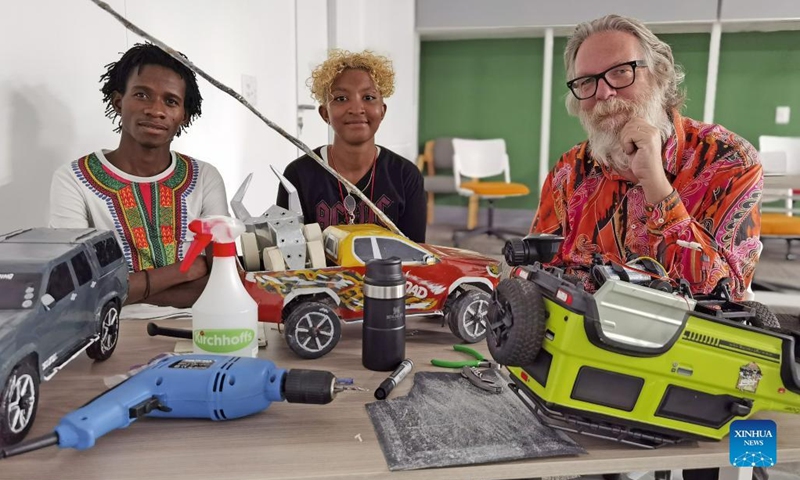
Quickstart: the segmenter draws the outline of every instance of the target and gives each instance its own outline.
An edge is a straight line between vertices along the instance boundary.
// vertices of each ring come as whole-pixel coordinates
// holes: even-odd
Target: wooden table
[[[146,479],[292,479],[315,478],[359,479],[373,478],[462,479],[528,478],[532,477],[724,466],[728,466],[728,441],[646,450],[581,436],[574,437],[589,451],[587,455],[450,468],[397,472],[389,472],[364,404],[374,401],[373,391],[388,374],[365,370],[361,364],[361,325],[344,325],[342,340],[333,352],[312,362],[300,359],[291,352],[277,331],[270,331],[268,348],[260,350],[261,357],[273,359],[280,368],[305,368],[330,370],[339,377],[351,377],[370,392],[343,392],[330,404],[322,406],[276,403],[256,416],[228,422],[197,420],[143,419],[99,439],[96,446],[84,452],[53,447],[0,461],[0,479]],[[50,432],[64,414],[77,408],[104,390],[103,377],[121,373],[175,346],[174,339],[145,336],[146,321],[123,321],[119,347],[108,362],[94,364],[84,356],[75,360],[49,382],[42,385],[40,408],[30,438]],[[440,370],[425,364],[432,358],[459,357],[451,349],[455,338],[435,319],[409,319],[408,330],[418,332],[407,339],[407,355],[415,361],[415,370]],[[800,461],[800,416],[774,415],[778,425],[779,462]],[[405,395],[412,386],[411,374],[390,396]],[[175,320],[159,322],[166,326],[187,327],[189,322]],[[486,353],[485,343],[476,347]]]

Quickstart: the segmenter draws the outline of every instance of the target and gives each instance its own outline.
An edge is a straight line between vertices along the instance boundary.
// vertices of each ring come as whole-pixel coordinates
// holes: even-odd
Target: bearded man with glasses
[[[551,264],[564,267],[568,273],[581,278],[589,292],[597,287],[589,279],[588,268],[597,252],[608,261],[623,263],[632,256],[647,256],[658,260],[673,279],[686,278],[694,294],[710,293],[721,279],[729,277],[732,296],[738,300],[744,299],[759,257],[760,212],[759,207],[764,176],[757,152],[746,140],[718,125],[709,125],[680,115],[684,97],[679,87],[685,75],[674,61],[671,48],[636,19],[611,15],[578,25],[566,47],[564,56],[568,79],[567,110],[579,118],[589,138],[562,155],[545,180],[531,232],[556,234],[566,238]],[[684,470],[684,480],[718,479],[718,469]],[[767,479],[766,469],[754,468],[754,478]]]
[[[685,75],[674,61],[671,48],[637,20],[611,15],[578,25],[566,47],[564,56],[568,79],[567,110],[579,118],[589,138],[562,155],[545,180],[531,232],[556,234],[566,237],[552,263],[583,279],[587,289],[594,289],[586,268],[598,252],[608,261],[623,263],[632,256],[647,256],[658,260],[673,279],[687,279],[694,294],[709,294],[721,279],[728,278],[734,299],[745,299],[760,252],[760,221],[759,204],[764,176],[757,152],[748,141],[718,125],[709,125],[680,115],[684,96],[679,87]]]

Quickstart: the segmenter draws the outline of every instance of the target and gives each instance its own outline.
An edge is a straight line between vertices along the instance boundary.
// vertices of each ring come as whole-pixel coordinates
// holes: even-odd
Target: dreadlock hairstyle
[[[135,68],[138,74],[144,65],[158,65],[174,71],[184,80],[186,87],[184,106],[187,117],[186,123],[181,126],[177,133],[178,137],[197,118],[201,115],[202,98],[197,84],[195,72],[187,67],[155,45],[138,43],[128,50],[120,59],[105,66],[106,72],[99,78],[102,84],[103,101],[106,106],[105,115],[117,124],[115,130],[118,134],[121,130],[121,120],[118,120],[119,115],[114,108],[113,103],[114,92],[124,93],[131,74]]]

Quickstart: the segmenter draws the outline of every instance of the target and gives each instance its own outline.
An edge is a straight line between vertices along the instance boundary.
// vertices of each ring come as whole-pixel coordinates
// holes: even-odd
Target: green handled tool
[[[464,345],[454,345],[453,349],[471,356],[475,359],[465,360],[448,360],[432,359],[431,364],[438,367],[449,368],[478,367],[483,368],[493,368],[497,365],[492,361],[488,360],[480,353],[475,350]]]

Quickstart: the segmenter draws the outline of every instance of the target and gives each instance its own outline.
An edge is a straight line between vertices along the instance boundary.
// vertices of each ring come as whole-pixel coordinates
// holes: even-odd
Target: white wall
[[[314,68],[325,60],[327,56],[329,40],[329,26],[335,25],[328,15],[328,0],[301,0],[296,3],[296,15],[297,87],[298,122],[302,121],[303,127],[299,130],[298,138],[312,149],[319,145],[328,144],[332,139],[332,131],[318,113],[319,105],[312,96],[307,83],[310,78]],[[304,154],[299,148],[296,155],[300,156]]]
[[[88,0],[0,0],[0,57],[4,62],[0,74],[0,234],[17,228],[47,225],[50,177],[56,168],[94,150],[117,148],[119,138],[111,121],[105,117],[98,80],[106,64],[118,59],[123,51],[142,40]],[[257,109],[291,134],[297,135],[297,102],[308,103],[307,91],[298,92],[297,48],[295,14],[298,0],[168,0],[106,0],[115,9],[155,37],[186,54],[198,67],[239,92],[243,74],[257,77]],[[327,35],[306,36],[299,27],[300,47],[316,55],[328,45],[356,50],[371,48],[393,59],[396,75],[396,93],[387,100],[388,113],[376,140],[414,161],[417,149],[417,110],[418,42],[414,27],[415,0],[327,0]],[[203,98],[203,115],[173,145],[175,149],[214,164],[222,173],[230,198],[248,172],[256,175],[244,203],[253,214],[259,214],[274,202],[278,182],[269,169],[269,163],[280,169],[297,156],[297,149],[232,98],[202,79],[198,80]]]
[[[720,15],[722,20],[734,20],[739,21],[756,19],[761,20],[784,19],[800,19],[800,3],[795,0],[762,0],[755,2],[748,0],[723,0]]]
[[[107,63],[117,60],[122,52],[141,40],[88,0],[27,0],[23,2],[2,1],[0,57],[4,60],[0,75],[0,232],[47,223],[50,176],[57,167],[99,148],[115,148],[119,142],[111,121],[105,118],[98,79]],[[294,2],[246,0],[223,2],[215,0],[111,0],[107,3],[151,34],[186,54],[195,64],[235,90],[241,90],[241,74],[256,75],[258,87],[257,107],[266,117],[296,134],[294,23]],[[256,172],[246,203],[252,213],[260,213],[274,202],[278,183],[268,167],[271,162],[281,169],[296,156],[295,148],[227,94],[223,94],[203,79],[199,82],[204,99],[202,116],[173,146],[178,150],[212,163],[222,172],[230,198],[247,172]]]
[[[417,0],[417,27],[421,32],[432,33],[443,33],[449,30],[511,29],[516,28],[549,27],[575,24],[611,13],[616,13],[635,17],[649,23],[676,22],[708,22],[716,19],[718,0],[672,0],[668,2],[619,0],[492,0]],[[739,0],[747,3],[751,0]]]
[[[6,232],[21,227],[46,225],[51,173],[61,164],[102,146],[114,147],[117,137],[112,131],[112,123],[105,117],[98,80],[104,66],[125,48],[125,32],[108,15],[88,1],[29,0],[25,2],[4,1],[0,18],[0,56],[4,65],[0,69],[0,231]],[[116,9],[123,6],[122,0],[108,1]]]
[[[118,141],[111,122],[104,117],[98,80],[106,65],[139,39],[88,0],[0,0],[0,57],[4,61],[0,73],[0,232],[47,223],[49,180],[55,168],[97,148],[116,148]],[[297,134],[297,103],[308,101],[307,91],[300,92],[296,54],[298,34],[301,48],[319,51],[323,35],[311,36],[296,28],[295,10],[301,0],[106,0],[111,5],[152,34],[188,55],[196,64],[236,90],[241,90],[241,74],[256,76],[259,96],[255,107],[292,134]],[[467,14],[463,1],[473,2],[477,8],[485,4],[496,10],[523,11],[504,9],[502,4],[471,0],[326,0],[327,46],[358,50],[369,48],[392,58],[396,72],[396,93],[387,100],[388,114],[377,136],[377,141],[414,161],[417,152],[419,40],[415,29],[415,16],[434,30],[439,27],[435,9],[444,10],[448,16]],[[271,162],[281,169],[298,154],[295,148],[230,97],[200,79],[201,91],[205,99],[202,116],[175,145],[177,149],[215,164],[223,174],[230,198],[246,174],[254,171],[256,178],[244,203],[256,215],[273,203],[278,185],[268,167]],[[769,0],[768,5],[789,5],[796,16],[796,2],[789,0]],[[662,10],[648,7],[639,14],[646,19]],[[740,0],[725,0],[726,5]]]
[[[356,51],[368,49],[387,56],[392,60],[395,72],[395,94],[384,101],[387,105],[387,114],[376,136],[376,142],[415,162],[417,156],[418,114],[418,67],[419,61],[418,38],[415,31],[415,0],[335,0],[333,10],[329,14],[335,18],[335,47]]]

